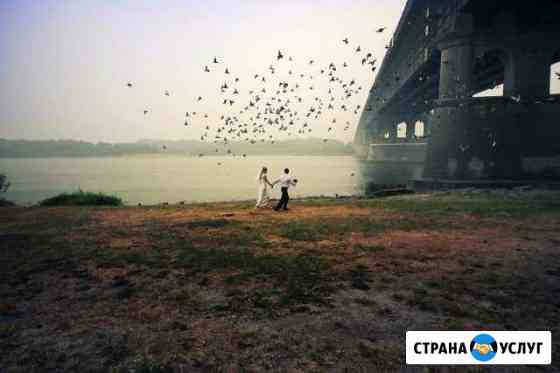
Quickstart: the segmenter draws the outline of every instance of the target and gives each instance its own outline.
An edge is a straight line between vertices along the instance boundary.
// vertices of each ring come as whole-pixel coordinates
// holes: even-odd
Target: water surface
[[[192,202],[207,202],[256,199],[256,176],[261,166],[268,166],[271,180],[277,178],[285,167],[291,168],[293,175],[299,179],[299,185],[290,192],[295,197],[325,195],[329,196],[359,194],[362,188],[359,161],[351,156],[292,156],[224,157],[133,156],[127,157],[73,158],[48,158],[0,159],[0,171],[7,174],[12,184],[6,198],[21,204],[31,204],[60,193],[79,189],[118,195],[128,204],[153,204],[165,202],[174,203],[181,201]],[[273,195],[279,194],[279,188],[274,188]]]

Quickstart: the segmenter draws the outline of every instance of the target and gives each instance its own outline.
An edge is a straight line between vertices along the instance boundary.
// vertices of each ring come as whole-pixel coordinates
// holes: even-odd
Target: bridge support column
[[[377,123],[375,120],[368,120],[368,118],[362,118],[362,120],[368,124],[364,124],[357,130],[354,143],[354,150],[357,156],[362,159],[366,159],[368,157],[369,149],[370,144],[374,141],[374,137]]]
[[[461,151],[467,144],[466,134],[469,123],[468,111],[463,109],[461,101],[471,97],[472,93],[473,71],[473,48],[468,38],[449,42],[441,47],[441,58],[440,79],[438,107],[434,111],[431,122],[431,131],[424,175],[435,179],[458,178],[464,177],[469,160],[465,158],[465,153]],[[450,172],[449,161],[452,157],[457,160],[455,169]]]
[[[550,51],[544,50],[535,50],[529,47],[521,47],[513,51],[512,56],[512,60],[506,67],[504,83],[504,96],[518,96],[522,99],[527,99],[548,96],[550,91]]]
[[[536,98],[541,98],[549,95],[550,87],[550,52],[546,50],[540,50],[528,45],[522,45],[510,52],[511,59],[505,67],[504,88],[504,96],[511,97],[513,101],[532,102]],[[521,176],[522,170],[522,135],[523,127],[532,125],[530,117],[521,115],[514,110],[509,110],[504,119],[504,123],[498,123],[496,136],[499,140],[495,147],[492,177],[514,179]],[[534,45],[539,45],[537,40]]]
[[[397,129],[396,125],[395,120],[392,116],[384,116],[379,119],[380,136],[383,142],[394,143],[397,137]],[[389,138],[384,137],[388,132]]]
[[[406,120],[407,125],[406,132],[406,141],[409,142],[415,142],[415,124],[416,120],[412,118],[408,118],[407,122]]]

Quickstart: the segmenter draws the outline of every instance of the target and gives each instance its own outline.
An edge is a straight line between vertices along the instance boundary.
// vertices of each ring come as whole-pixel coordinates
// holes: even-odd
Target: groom
[[[277,211],[281,209],[288,210],[287,206],[289,201],[289,197],[288,190],[290,186],[295,186],[297,183],[297,179],[292,179],[289,175],[290,169],[286,168],[283,175],[278,178],[272,185],[280,184],[282,193],[281,198],[278,203],[274,210]]]

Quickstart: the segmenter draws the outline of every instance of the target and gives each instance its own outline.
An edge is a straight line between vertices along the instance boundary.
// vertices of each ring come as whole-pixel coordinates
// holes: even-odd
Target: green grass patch
[[[283,304],[289,304],[301,302],[316,301],[320,298],[320,293],[324,289],[322,285],[323,273],[326,268],[326,263],[319,257],[307,255],[287,256],[257,256],[245,249],[203,249],[191,247],[187,247],[182,249],[176,260],[176,265],[180,267],[186,267],[196,272],[221,272],[234,271],[238,274],[225,278],[226,283],[237,283],[256,277],[266,277],[276,280],[279,286],[284,287],[284,294],[280,297]]]
[[[369,271],[367,267],[363,265],[357,265],[350,271],[351,283],[352,287],[361,290],[370,290],[369,279]]]
[[[385,247],[381,245],[374,245],[372,246],[359,244],[355,244],[353,247],[353,252],[362,254],[361,253],[365,254],[372,253],[377,253],[385,251]]]
[[[298,203],[310,207],[338,206],[348,204],[351,199],[345,198],[323,197],[303,197],[305,198],[300,198],[295,201]]]
[[[122,227],[113,227],[112,229],[111,227],[111,232],[114,236],[121,237],[128,237],[130,234],[130,230]]]
[[[95,261],[98,267],[104,268],[119,267],[124,267],[132,265],[149,267],[154,268],[161,268],[167,266],[170,260],[170,256],[166,252],[156,247],[148,251],[125,251],[101,249],[96,249],[88,256]]]
[[[333,218],[319,219],[305,219],[286,223],[277,228],[277,233],[283,237],[295,241],[317,241],[329,239],[340,239],[353,232],[358,232],[368,234],[382,233],[389,231],[411,231],[429,228],[440,228],[443,226],[432,220],[403,218],[381,219],[377,217],[360,217]]]
[[[466,193],[454,192],[447,194],[436,194],[424,196],[400,197],[359,201],[358,205],[363,207],[384,209],[390,211],[413,214],[426,217],[446,217],[459,214],[467,214],[482,217],[493,217],[504,215],[521,218],[533,215],[551,212],[560,212],[560,193],[546,193],[530,195],[518,195],[505,193],[501,194],[495,193]]]
[[[174,369],[156,360],[152,356],[138,355],[131,360],[109,369],[109,373],[173,373]]]
[[[70,193],[64,193],[44,200],[40,202],[40,206],[122,206],[123,202],[119,197],[108,195],[101,193],[96,193],[80,191]]]
[[[193,229],[200,228],[220,228],[225,226],[229,224],[231,222],[225,219],[205,219],[203,220],[197,220],[186,223],[187,228]]]
[[[175,249],[177,245],[178,240],[186,239],[190,242],[191,246],[210,248],[218,247],[223,248],[250,247],[266,247],[270,244],[254,226],[244,225],[239,221],[222,219],[205,219],[182,223],[169,225],[154,221],[150,222],[149,226],[148,234],[151,240],[154,245],[163,249]]]
[[[326,238],[329,232],[329,227],[328,225],[316,220],[307,220],[309,221],[290,222],[285,224],[280,227],[280,235],[291,240],[298,241],[317,241]]]
[[[261,234],[252,230],[243,230],[241,231],[236,231],[220,232],[215,234],[197,235],[192,235],[190,238],[191,242],[199,246],[210,248],[218,247],[223,248],[255,247],[265,247],[270,244],[263,238]]]

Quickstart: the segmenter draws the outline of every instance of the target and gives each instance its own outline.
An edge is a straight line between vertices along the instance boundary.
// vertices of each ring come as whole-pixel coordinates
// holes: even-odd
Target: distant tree
[[[10,183],[9,183],[6,175],[2,174],[0,174],[0,193],[5,193],[8,189],[10,185]]]

